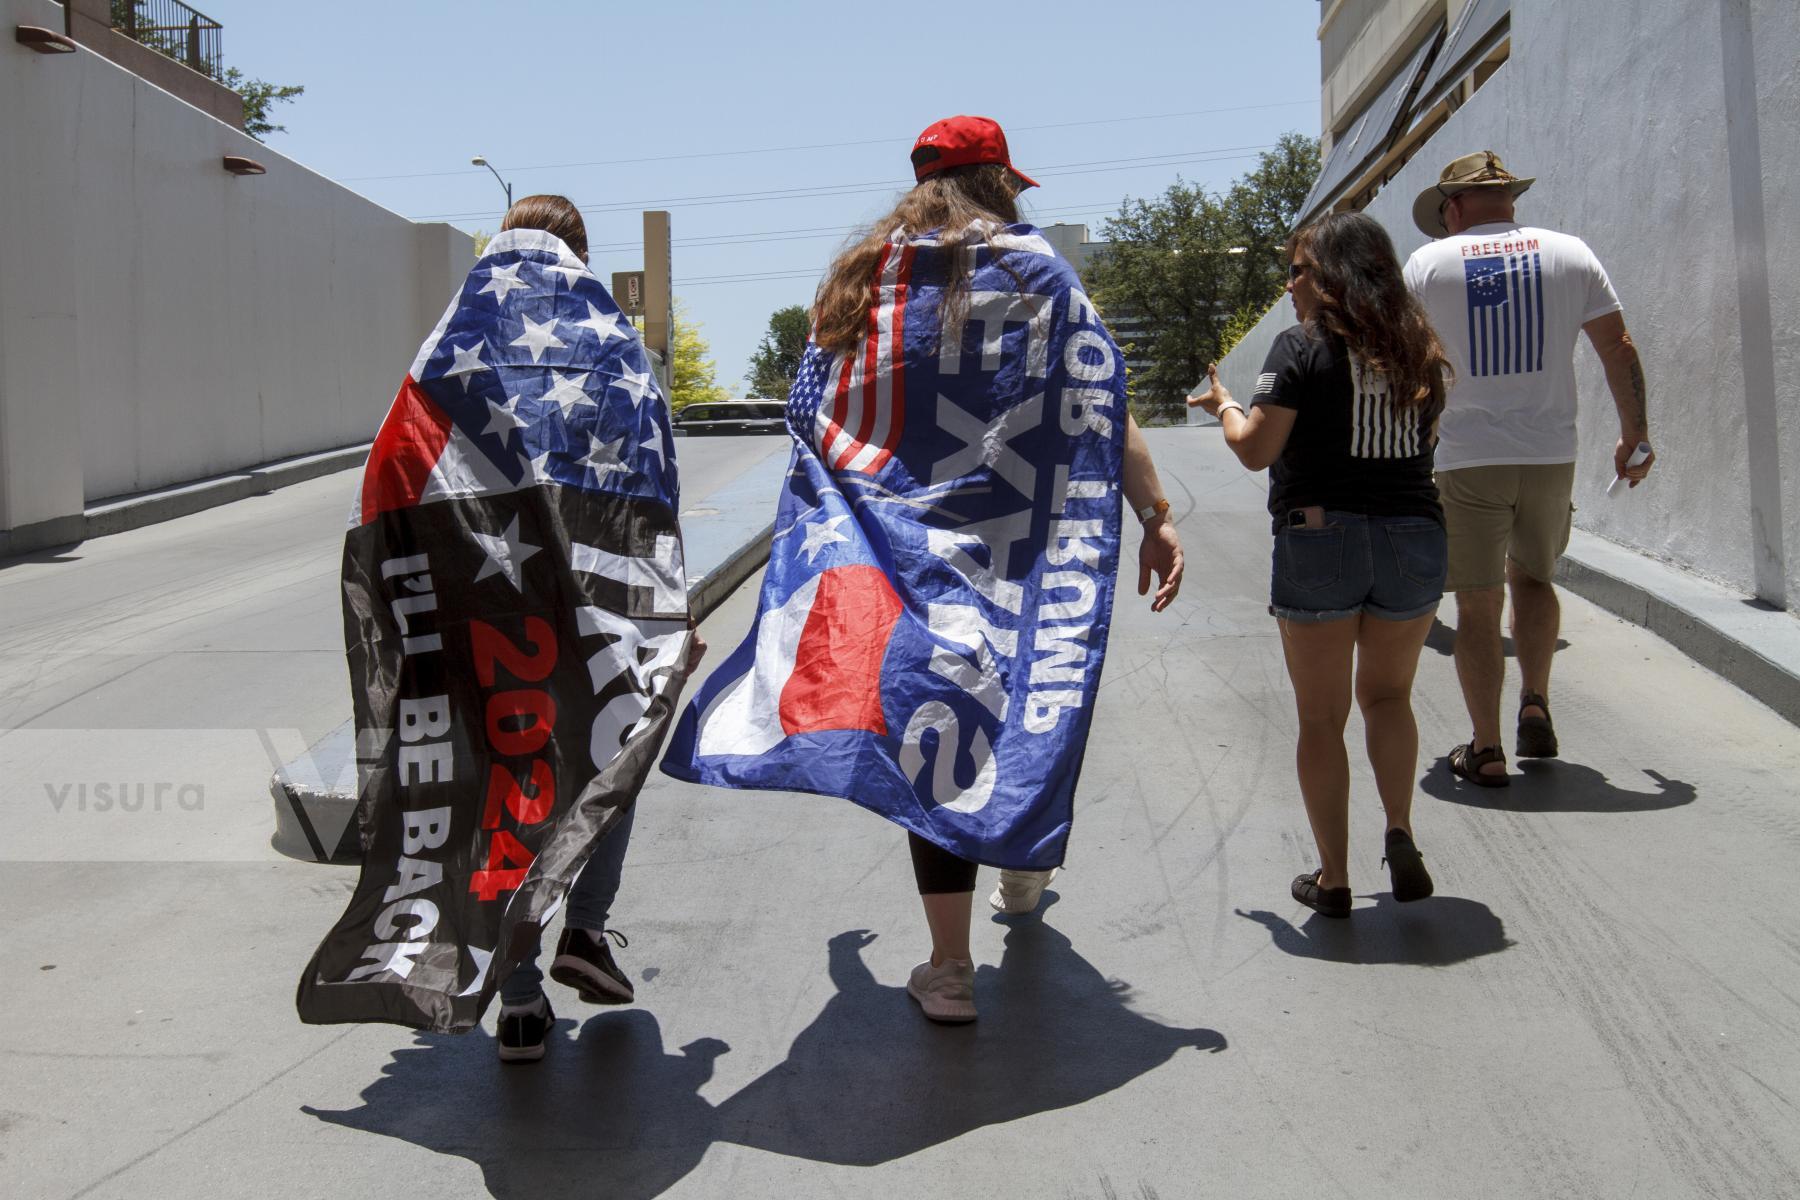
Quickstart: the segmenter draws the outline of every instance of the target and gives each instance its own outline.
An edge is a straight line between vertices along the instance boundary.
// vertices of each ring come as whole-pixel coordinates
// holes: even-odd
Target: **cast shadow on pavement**
[[[1359,905],[1349,919],[1333,919],[1314,913],[1298,927],[1273,912],[1236,910],[1236,914],[1266,927],[1277,949],[1293,956],[1362,965],[1386,964],[1443,967],[1506,950],[1515,944],[1506,938],[1503,922],[1486,905],[1473,900],[1439,895],[1401,905],[1389,893],[1374,894],[1375,911]]]
[[[972,1026],[940,1027],[924,1021],[901,987],[879,985],[860,958],[873,935],[857,929],[834,936],[829,943],[829,972],[837,991],[793,1042],[786,1058],[715,1107],[698,1094],[727,1045],[709,1037],[665,1053],[657,1018],[640,1008],[590,1018],[580,1030],[559,1019],[545,1060],[533,1067],[501,1068],[490,1037],[419,1035],[414,1047],[397,1051],[380,1078],[362,1091],[362,1107],[342,1112],[304,1109],[325,1122],[400,1139],[479,1163],[492,1196],[536,1199],[562,1193],[655,1197],[689,1173],[716,1142],[734,1143],[809,1161],[865,1166],[893,1161],[979,1128],[1093,1100],[1166,1063],[1183,1048],[1221,1052],[1228,1043],[1215,1030],[1172,1027],[1128,1008],[1129,985],[1105,977],[1075,951],[1065,935],[1035,917],[1010,923],[1002,968],[980,967],[976,988],[983,1018]]]
[[[1435,617],[1425,640],[1425,647],[1444,657],[1453,657],[1456,632],[1454,628],[1443,623],[1441,619]],[[1514,643],[1511,636],[1503,632],[1501,640],[1503,658],[1516,658]],[[1568,649],[1570,644],[1566,639],[1559,637],[1554,648],[1559,652]]]
[[[1439,759],[1420,780],[1420,790],[1439,800],[1470,807],[1521,813],[1573,812],[1628,813],[1667,810],[1693,803],[1698,794],[1694,785],[1645,768],[1642,773],[1653,783],[1655,791],[1638,791],[1617,786],[1597,769],[1563,760],[1525,760],[1509,764],[1513,783],[1507,788],[1484,788],[1459,779],[1450,772],[1447,757]]]

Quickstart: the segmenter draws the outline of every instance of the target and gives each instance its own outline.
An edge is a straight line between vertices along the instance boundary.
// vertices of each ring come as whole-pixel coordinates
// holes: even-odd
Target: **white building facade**
[[[1305,215],[1359,208],[1384,223],[1403,258],[1425,240],[1409,219],[1412,199],[1457,155],[1490,148],[1517,174],[1538,179],[1518,204],[1521,221],[1571,232],[1589,242],[1609,271],[1645,366],[1658,464],[1650,484],[1615,499],[1604,496],[1618,423],[1598,360],[1585,346],[1577,354],[1581,406],[1576,525],[1782,609],[1800,595],[1800,279],[1800,94],[1800,18],[1792,0],[1336,0],[1323,6],[1321,32],[1326,142],[1324,168]],[[1284,299],[1222,364],[1229,386],[1247,396],[1271,338],[1294,319]]]

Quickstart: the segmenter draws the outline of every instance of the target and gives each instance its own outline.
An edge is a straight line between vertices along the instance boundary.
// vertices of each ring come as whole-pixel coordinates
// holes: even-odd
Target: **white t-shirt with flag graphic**
[[[1405,264],[1406,282],[1425,307],[1456,374],[1440,424],[1436,460],[1438,470],[1501,464],[1565,463],[1576,460],[1576,391],[1573,356],[1584,323],[1621,309],[1602,264],[1581,239],[1551,230],[1500,222],[1481,225],[1420,247]]]

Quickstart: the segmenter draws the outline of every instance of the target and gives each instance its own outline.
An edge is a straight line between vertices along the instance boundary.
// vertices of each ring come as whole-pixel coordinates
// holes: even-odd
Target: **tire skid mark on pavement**
[[[166,1138],[148,1150],[142,1152],[71,1194],[68,1200],[79,1200],[228,1113],[287,1076],[365,1028],[361,1026],[350,1026],[282,1069],[267,1077],[257,1085]]]
[[[1737,1091],[1716,1057],[1694,1052],[1711,1043],[1706,1031],[1688,1028],[1643,965],[1642,949],[1629,944],[1618,921],[1588,898],[1530,816],[1487,812],[1468,826],[1513,895],[1515,909],[1526,916],[1514,926],[1541,951],[1536,957],[1558,993],[1573,1004],[1614,1064],[1667,1165],[1682,1177],[1691,1194],[1748,1199],[1792,1193],[1800,1186],[1800,1175]],[[1587,1195],[1599,1194],[1598,1180],[1579,1189]],[[1532,1138],[1541,1140],[1545,1131],[1536,1127]]]

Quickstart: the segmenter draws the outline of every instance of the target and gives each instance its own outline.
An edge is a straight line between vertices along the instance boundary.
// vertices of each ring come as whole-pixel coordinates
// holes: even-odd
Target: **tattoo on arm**
[[[1634,350],[1629,365],[1629,374],[1631,389],[1631,418],[1636,429],[1647,429],[1647,387],[1640,360]]]

